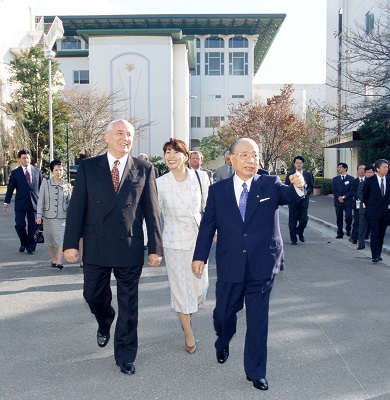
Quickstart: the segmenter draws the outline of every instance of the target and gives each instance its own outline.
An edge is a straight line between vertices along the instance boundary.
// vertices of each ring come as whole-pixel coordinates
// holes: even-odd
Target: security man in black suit
[[[309,220],[308,216],[309,198],[313,191],[314,182],[312,173],[303,170],[304,162],[304,158],[301,156],[297,156],[292,160],[296,170],[287,174],[285,182],[286,186],[290,184],[290,176],[298,172],[303,175],[305,182],[305,196],[299,203],[289,204],[289,227],[291,243],[293,245],[297,245],[297,234],[300,241],[304,243],[305,239],[303,234]]]

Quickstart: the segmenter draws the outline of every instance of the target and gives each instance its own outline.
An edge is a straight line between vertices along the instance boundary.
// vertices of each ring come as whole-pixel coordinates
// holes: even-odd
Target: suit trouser
[[[341,204],[340,206],[336,206],[335,208],[336,214],[337,230],[337,234],[343,236],[343,214],[345,210],[345,214],[346,232],[350,232],[351,231],[352,219],[352,206],[350,205]]]
[[[370,245],[372,257],[373,259],[381,256],[382,249],[385,235],[387,227],[389,221],[383,219],[375,220],[369,219],[368,221],[370,229]]]
[[[84,263],[83,271],[84,273],[84,290],[83,295],[89,306],[91,311],[95,316],[99,326],[99,330],[105,333],[109,332],[112,323],[115,317],[115,311],[111,305],[112,295],[110,284],[111,276],[111,271],[113,271],[117,284],[118,316],[115,329],[114,344],[114,355],[117,363],[124,362],[134,362],[137,354],[138,346],[137,325],[138,327],[138,285],[142,267],[116,267],[112,268]]]
[[[353,209],[353,220],[351,236],[352,239],[357,240],[358,238],[359,227],[360,219],[359,209],[355,209],[357,208]]]
[[[309,203],[308,199],[303,199],[297,203],[289,205],[289,225],[290,237],[291,241],[297,241],[296,235],[303,235],[304,230],[306,227],[309,219],[308,216],[308,207]],[[297,225],[298,222],[298,227]]]
[[[37,229],[36,218],[36,212],[34,209],[32,203],[27,210],[15,210],[15,229],[19,237],[21,245],[26,247],[27,251],[35,251],[36,247],[36,243],[34,239],[34,235]],[[26,227],[26,219],[27,221],[27,230]]]
[[[247,265],[245,279],[239,283],[222,282],[217,279],[216,288],[216,305],[213,314],[215,331],[218,337],[215,343],[216,350],[219,351],[229,346],[230,341],[236,332],[237,314],[243,307],[245,299],[247,329],[246,332],[244,354],[244,367],[246,375],[252,379],[258,379],[265,378],[266,374],[267,352],[268,322],[270,293],[272,289],[273,279],[263,280],[257,280],[253,279]]]
[[[368,225],[365,212],[359,214],[359,219],[358,238],[358,242],[359,246],[364,247],[365,247],[365,239],[367,234],[368,226]]]

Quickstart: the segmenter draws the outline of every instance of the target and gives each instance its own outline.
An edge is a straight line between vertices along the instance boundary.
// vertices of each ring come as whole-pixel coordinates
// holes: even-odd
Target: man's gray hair
[[[134,136],[135,130],[135,129],[133,125],[128,121],[124,119],[117,119],[108,123],[108,124],[106,127],[105,132],[107,133],[111,131],[113,127],[113,125],[119,122],[122,122],[127,128],[129,133],[130,131]]]
[[[148,161],[149,161],[149,156],[145,153],[140,153],[137,158],[141,160]]]

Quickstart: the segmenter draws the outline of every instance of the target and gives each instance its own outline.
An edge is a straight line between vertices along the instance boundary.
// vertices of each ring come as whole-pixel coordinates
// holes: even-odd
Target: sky
[[[107,15],[130,14],[243,14],[247,13],[260,14],[286,14],[286,18],[281,27],[264,61],[254,79],[252,83],[272,84],[318,84],[325,83],[326,51],[326,0],[242,0],[238,1],[228,0],[198,0],[192,1],[180,0],[93,0],[92,7],[90,2],[77,0],[31,0],[35,6],[35,15],[39,16],[46,15]]]

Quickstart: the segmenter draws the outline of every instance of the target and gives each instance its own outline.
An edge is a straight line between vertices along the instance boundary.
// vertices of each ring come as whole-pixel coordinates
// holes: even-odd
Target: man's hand
[[[297,172],[289,176],[290,182],[298,189],[302,191],[303,191],[304,185],[305,185],[305,181],[303,175],[299,172],[297,170]]]
[[[195,274],[199,276],[201,276],[204,268],[205,263],[204,262],[199,260],[196,260],[192,262],[192,269]]]
[[[162,260],[162,256],[157,254],[149,254],[148,257],[149,261],[148,262],[149,266],[154,267],[160,266]]]
[[[339,195],[338,200],[340,203],[344,203],[344,196],[340,196]]]
[[[3,204],[3,209],[4,211],[8,211],[8,204],[3,203],[5,204]]]
[[[64,252],[64,256],[69,263],[75,263],[77,260],[79,255],[79,251],[78,249],[74,249],[70,248],[72,249],[66,249]]]

